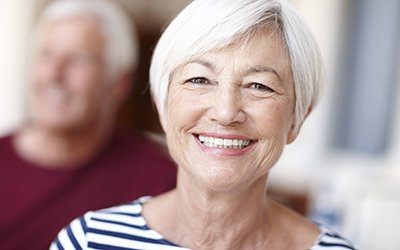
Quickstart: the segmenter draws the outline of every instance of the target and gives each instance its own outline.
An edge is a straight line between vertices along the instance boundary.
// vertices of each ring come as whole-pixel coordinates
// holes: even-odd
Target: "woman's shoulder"
[[[97,222],[115,222],[116,224],[125,222],[133,226],[141,226],[145,225],[144,219],[141,215],[142,211],[142,204],[148,201],[152,197],[146,196],[130,202],[108,208],[103,209],[95,211],[88,211],[85,215],[78,219],[85,222],[85,228],[89,228],[93,225],[98,225]]]
[[[73,221],[59,232],[56,239],[52,243],[50,248],[51,250],[60,249],[85,249],[87,248],[91,238],[115,237],[117,238],[122,237],[125,235],[132,235],[132,232],[141,234],[140,233],[148,231],[146,223],[144,219],[141,215],[143,203],[150,199],[150,197],[143,197],[134,201],[120,205],[95,211],[89,211],[82,216],[73,220]]]
[[[314,245],[310,250],[354,250],[359,249],[354,245],[348,240],[333,230],[327,227],[322,225],[318,225],[321,232],[317,239],[315,244]]]
[[[351,242],[333,230],[317,222],[311,221],[307,218],[280,204],[275,202],[273,202],[277,212],[274,217],[281,222],[278,224],[282,226],[281,230],[285,232],[292,232],[290,237],[296,246],[304,245],[308,246],[312,245],[308,250],[346,250],[357,249]]]
[[[73,249],[148,249],[181,250],[187,249],[166,240],[162,235],[148,227],[146,222],[142,215],[142,205],[152,197],[142,197],[142,198],[126,204],[96,211],[88,212],[83,216],[72,221],[68,226],[61,230],[57,237],[50,247],[50,250]]]

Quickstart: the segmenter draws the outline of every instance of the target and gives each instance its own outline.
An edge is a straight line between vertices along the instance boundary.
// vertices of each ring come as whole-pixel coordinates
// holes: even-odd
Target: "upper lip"
[[[212,137],[224,139],[232,139],[249,140],[256,140],[243,135],[238,134],[234,134],[216,133],[204,132],[200,132],[198,133],[192,133],[195,135],[200,135],[208,137]]]

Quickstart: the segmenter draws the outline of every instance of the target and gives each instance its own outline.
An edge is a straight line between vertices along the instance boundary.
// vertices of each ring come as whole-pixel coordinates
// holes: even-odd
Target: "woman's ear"
[[[304,117],[300,123],[296,125],[296,122],[294,118],[293,121],[289,131],[287,135],[287,139],[286,143],[289,144],[293,143],[294,141],[297,137],[302,126],[302,125],[307,117],[308,117],[312,110],[312,106],[311,104],[308,108],[306,113]]]
[[[293,121],[293,124],[292,124],[289,132],[287,136],[286,144],[290,144],[297,138],[301,125],[296,126],[296,125]]]

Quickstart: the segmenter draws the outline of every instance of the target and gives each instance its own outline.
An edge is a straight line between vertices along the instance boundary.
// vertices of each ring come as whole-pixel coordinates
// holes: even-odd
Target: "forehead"
[[[291,78],[291,65],[289,56],[287,52],[287,48],[279,30],[271,28],[263,28],[248,35],[236,40],[223,48],[213,49],[205,53],[193,56],[184,66],[187,66],[191,64],[199,64],[216,71],[221,71],[228,65],[232,65],[236,68],[243,70],[254,67],[274,68],[280,74]]]
[[[70,16],[66,17],[62,17],[52,20],[48,20],[43,23],[38,32],[38,40],[39,44],[44,45],[52,44],[62,46],[60,45],[71,44],[80,45],[89,47],[93,47],[102,46],[104,42],[104,37],[101,29],[99,25],[94,18],[90,17],[78,16]]]

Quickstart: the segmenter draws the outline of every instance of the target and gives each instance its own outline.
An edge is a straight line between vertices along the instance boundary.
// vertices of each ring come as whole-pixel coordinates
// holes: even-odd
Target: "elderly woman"
[[[73,222],[61,232],[51,248],[58,249],[88,248],[93,249],[316,249],[355,249],[349,242],[322,226],[318,226],[268,198],[266,192],[268,173],[278,160],[285,145],[295,141],[303,122],[317,102],[321,87],[321,64],[318,49],[309,31],[286,0],[195,0],[171,23],[162,36],[155,50],[151,67],[151,90],[156,103],[171,155],[179,167],[177,189],[154,198],[145,197],[128,204],[87,214]]]

